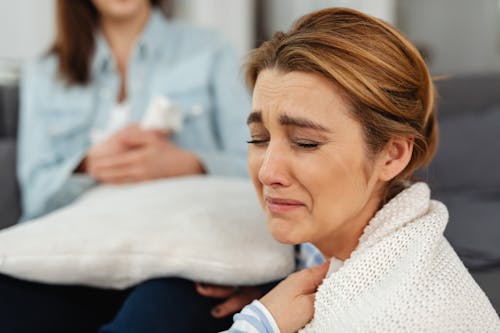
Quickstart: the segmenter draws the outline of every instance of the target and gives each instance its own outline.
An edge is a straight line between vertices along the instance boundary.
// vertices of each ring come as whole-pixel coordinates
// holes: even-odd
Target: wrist
[[[263,316],[261,319],[263,321],[267,331],[274,333],[280,333],[280,330],[276,321],[273,315],[270,311],[263,303],[258,300],[255,300],[250,304],[259,310]]]

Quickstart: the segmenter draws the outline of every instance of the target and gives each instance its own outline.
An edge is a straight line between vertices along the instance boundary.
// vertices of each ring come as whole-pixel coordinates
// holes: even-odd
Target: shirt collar
[[[100,72],[106,69],[113,61],[109,47],[105,38],[101,31],[97,30],[95,34],[95,49],[92,64],[92,72]]]
[[[337,271],[343,266],[344,262],[341,260],[334,257],[333,256],[330,260],[329,268],[327,273],[325,276],[325,278],[327,278]]]
[[[167,20],[163,13],[158,8],[153,8],[147,23],[141,36],[140,36],[136,46],[134,52],[138,52],[137,56],[142,59],[149,56],[154,53],[159,46],[158,36],[164,36],[168,29],[167,25]],[[92,64],[92,72],[101,72],[109,68],[113,65],[114,61],[112,57],[111,51],[104,36],[100,30],[96,30],[95,37],[96,44]]]
[[[153,8],[148,22],[140,38],[139,38],[137,46],[139,54],[137,55],[140,57],[146,57],[152,55],[160,46],[160,40],[161,36],[165,36],[168,31],[168,22],[164,14],[158,8]]]

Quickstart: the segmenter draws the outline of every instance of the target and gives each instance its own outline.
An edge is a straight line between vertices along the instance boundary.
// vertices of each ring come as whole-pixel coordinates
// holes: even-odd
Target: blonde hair
[[[383,202],[387,201],[402,190],[410,180],[415,170],[429,163],[435,152],[438,139],[438,128],[435,110],[435,90],[430,74],[420,53],[400,32],[390,25],[378,19],[351,9],[339,8],[329,8],[306,15],[299,19],[287,33],[279,32],[252,52],[246,66],[246,80],[249,87],[253,91],[259,73],[266,69],[276,69],[284,72],[299,71],[319,74],[337,85],[345,92],[352,107],[353,116],[361,123],[364,129],[365,142],[372,156],[383,149],[391,137],[409,137],[415,141],[411,159],[405,169],[388,184]]]

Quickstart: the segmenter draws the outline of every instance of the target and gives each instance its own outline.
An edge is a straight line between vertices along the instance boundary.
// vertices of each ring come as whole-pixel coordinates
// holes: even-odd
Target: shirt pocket
[[[173,102],[176,106],[180,108],[183,114],[184,122],[187,123],[194,121],[207,115],[211,111],[212,107],[211,95],[208,86],[199,86],[197,87],[193,87],[184,91],[166,92],[164,95]]]
[[[40,107],[48,134],[52,138],[56,140],[61,137],[67,137],[79,132],[89,125],[93,114],[94,104],[94,89],[90,85],[86,86],[72,85],[69,86],[58,81],[52,88],[47,97],[41,104]]]
[[[153,95],[161,95],[166,97],[176,106],[180,109],[183,114],[183,127],[181,132],[175,134],[173,138],[176,142],[185,148],[192,149],[212,150],[216,145],[216,140],[217,136],[215,122],[215,110],[211,83],[211,75],[213,64],[212,54],[206,52],[195,56],[191,56],[181,60],[170,66],[159,66],[157,74],[153,82]]]
[[[89,145],[90,128],[92,117],[92,110],[89,105],[80,104],[78,105],[53,105],[49,107],[45,107],[42,111],[46,126],[47,133],[52,151],[58,158],[62,158]]]
[[[172,103],[181,109],[183,113],[183,127],[181,132],[175,134],[174,140],[184,147],[199,150],[214,150],[217,145],[217,131],[214,122],[215,118],[211,93],[207,85],[206,87],[197,87],[187,91],[172,93],[167,93],[167,97],[172,101]]]

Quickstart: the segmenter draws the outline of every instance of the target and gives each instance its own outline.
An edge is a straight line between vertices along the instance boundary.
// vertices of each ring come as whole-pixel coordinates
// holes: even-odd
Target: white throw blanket
[[[430,190],[424,183],[417,183],[401,193],[380,210],[366,228],[356,249],[340,268],[324,279],[316,294],[314,319],[300,332],[332,333],[339,332],[500,332],[500,320],[484,293],[477,285],[443,235],[448,218],[447,209],[442,203],[430,200]]]

